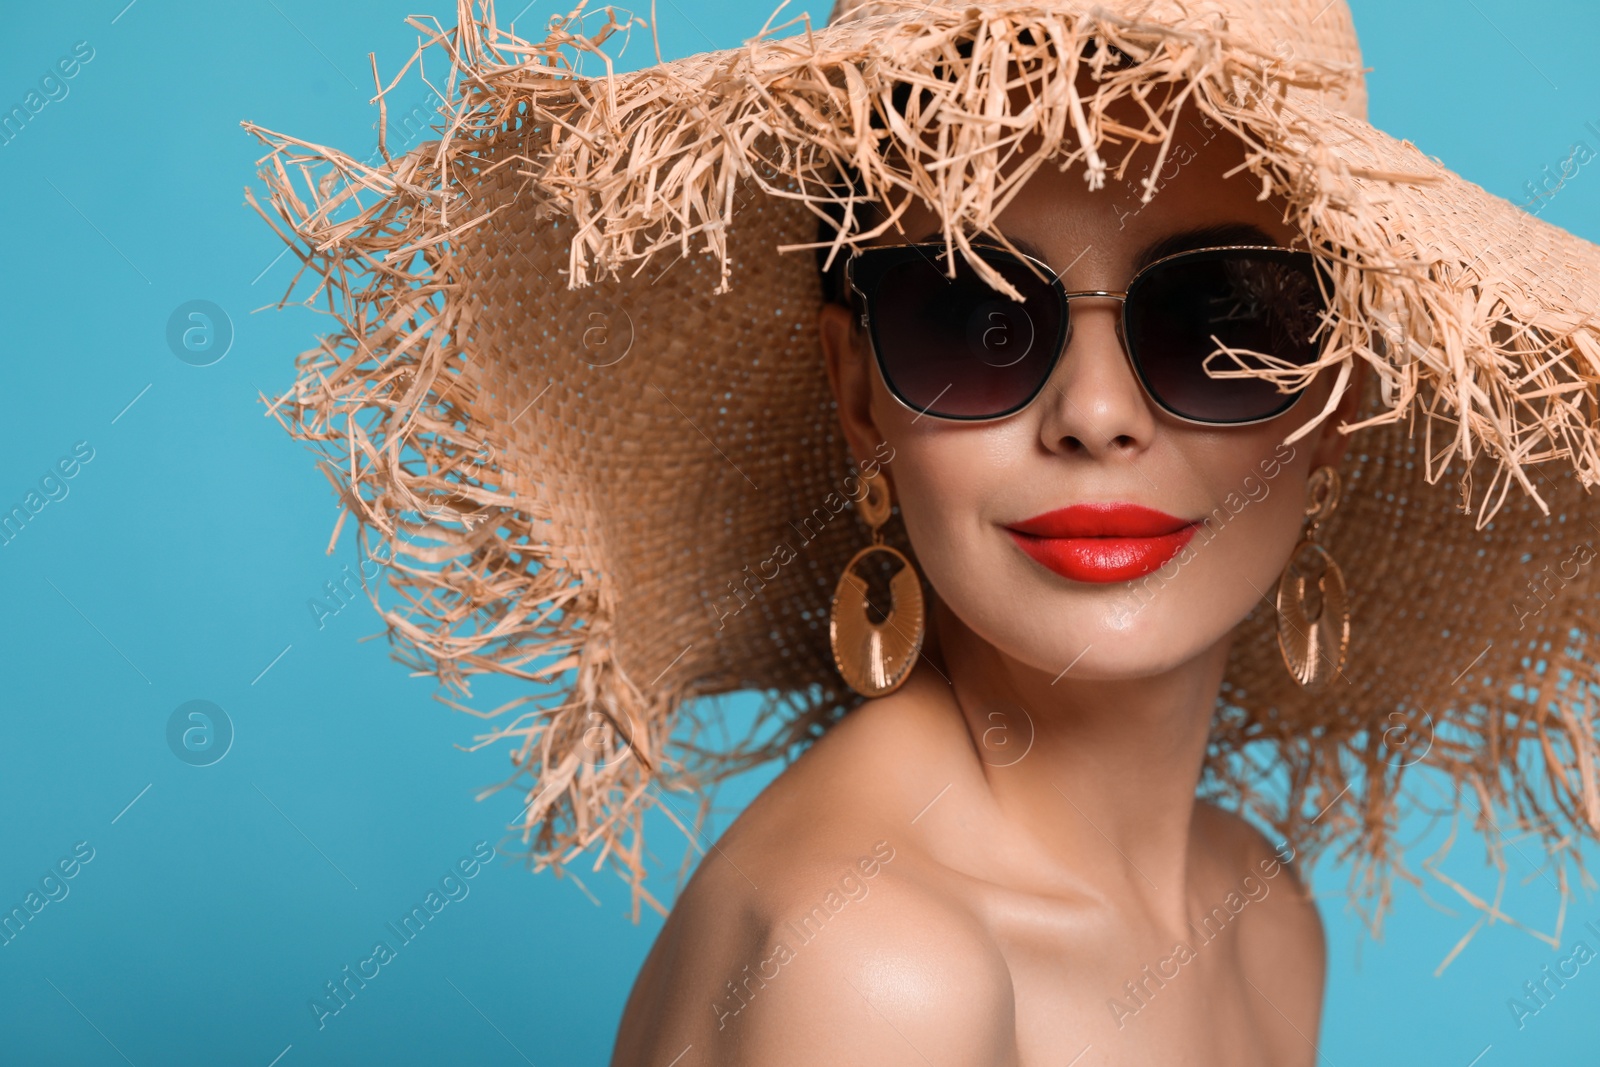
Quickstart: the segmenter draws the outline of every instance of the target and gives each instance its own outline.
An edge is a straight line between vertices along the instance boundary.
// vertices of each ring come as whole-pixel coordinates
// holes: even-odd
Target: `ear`
[[[872,414],[875,372],[869,347],[856,325],[856,314],[851,308],[835,303],[825,303],[819,314],[819,332],[828,379],[837,407],[841,427],[857,467],[874,456],[885,439]]]
[[[1339,432],[1338,427],[1341,423],[1356,421],[1370,369],[1364,360],[1353,357],[1353,365],[1349,382],[1334,411],[1319,427],[1317,444],[1312,451],[1312,470],[1325,465],[1338,467],[1348,449],[1350,441],[1350,435]]]

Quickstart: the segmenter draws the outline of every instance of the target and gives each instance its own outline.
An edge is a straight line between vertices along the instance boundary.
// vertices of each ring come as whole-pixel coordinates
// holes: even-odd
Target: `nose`
[[[1151,444],[1156,418],[1125,354],[1121,332],[1121,303],[1113,297],[1085,296],[1072,299],[1069,312],[1069,333],[1066,348],[1046,385],[1041,404],[1040,434],[1043,447],[1058,454],[1088,456],[1099,459],[1138,454]]]

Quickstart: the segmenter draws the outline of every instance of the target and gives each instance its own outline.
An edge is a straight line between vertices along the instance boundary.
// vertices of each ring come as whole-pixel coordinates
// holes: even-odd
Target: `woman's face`
[[[1295,407],[1271,421],[1246,427],[1214,428],[1182,423],[1158,409],[1140,387],[1118,338],[1120,303],[1092,299],[1072,301],[1070,341],[1043,392],[1022,412],[993,422],[959,423],[918,415],[891,396],[848,309],[830,305],[822,314],[823,341],[845,432],[858,462],[872,457],[886,440],[894,459],[884,467],[920,566],[938,596],[968,629],[1019,664],[1056,676],[1069,666],[1080,680],[1143,677],[1175,667],[1223,641],[1259,600],[1270,596],[1302,531],[1309,473],[1321,464],[1337,464],[1346,440],[1332,428],[1353,413],[1358,389],[1347,390],[1339,413],[1290,447],[1282,439],[1320,411],[1332,390],[1334,373],[1323,372]],[[1063,173],[1048,164],[1035,173],[998,218],[999,230],[1059,271],[1068,291],[1125,289],[1149,250],[1219,226],[1234,233],[1199,235],[1188,247],[1228,244],[1293,245],[1295,235],[1248,174],[1223,178],[1243,157],[1236,142],[1220,132],[1208,142],[1198,122],[1189,143],[1175,148],[1157,195],[1141,208],[1136,187],[1112,181],[1090,194],[1079,168]],[[1166,567],[1132,581],[1061,573],[1035,558],[1041,551],[1009,529],[1039,515],[1080,504],[1136,504],[1189,522],[1210,521]],[[940,230],[936,218],[919,202],[903,216],[904,234],[889,233],[873,243],[900,245]]]

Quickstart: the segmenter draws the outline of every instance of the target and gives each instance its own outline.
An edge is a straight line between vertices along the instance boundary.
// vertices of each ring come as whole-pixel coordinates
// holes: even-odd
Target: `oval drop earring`
[[[1346,586],[1340,568],[1316,539],[1320,526],[1337,508],[1341,494],[1341,482],[1336,468],[1325,465],[1314,471],[1308,483],[1309,502],[1306,509],[1309,525],[1280,579],[1277,596],[1279,650],[1291,675],[1304,690],[1319,690],[1345,665],[1350,631],[1350,618]]]
[[[834,661],[839,673],[852,690],[865,697],[879,697],[895,691],[908,678],[918,656],[925,634],[925,610],[919,575],[909,560],[899,551],[883,543],[881,528],[891,515],[891,493],[885,480],[877,473],[861,478],[867,492],[857,503],[860,516],[872,529],[872,544],[855,554],[843,571],[831,602],[830,637]],[[878,554],[900,565],[888,582],[890,601],[886,611],[871,602],[868,583],[856,573],[858,566]],[[868,614],[869,607],[880,620],[875,622]]]

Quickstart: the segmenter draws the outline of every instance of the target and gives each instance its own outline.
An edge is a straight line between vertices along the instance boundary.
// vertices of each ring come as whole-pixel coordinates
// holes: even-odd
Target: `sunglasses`
[[[1249,376],[1217,377],[1218,373],[1240,374],[1242,366],[1306,367],[1322,355],[1317,336],[1327,310],[1326,279],[1311,252],[1264,246],[1211,247],[1166,256],[1141,269],[1124,292],[1098,291],[1068,292],[1052,270],[1037,259],[992,246],[975,246],[974,252],[1024,297],[1019,303],[993,288],[960,256],[953,278],[946,274],[946,246],[932,243],[858,249],[846,263],[847,290],[854,294],[884,381],[898,401],[923,415],[960,422],[1000,419],[1024,409],[1041,393],[1066,348],[1071,332],[1070,302],[1090,298],[1119,300],[1122,306],[1118,329],[1123,348],[1144,391],[1158,407],[1182,421],[1205,425],[1246,425],[1270,420],[1291,408],[1306,390],[1284,393],[1273,382]]]

